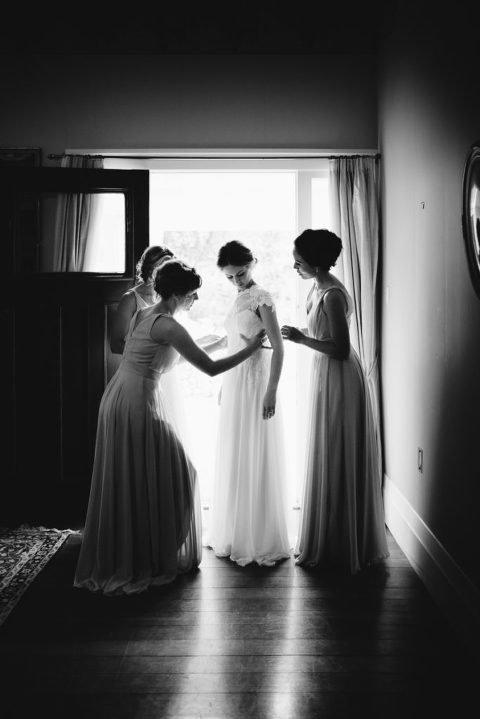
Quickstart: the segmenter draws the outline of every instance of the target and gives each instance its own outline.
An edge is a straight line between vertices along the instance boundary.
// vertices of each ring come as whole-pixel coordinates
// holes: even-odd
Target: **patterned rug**
[[[72,530],[60,530],[41,527],[30,527],[22,526],[15,529],[0,527],[0,625],[4,622],[25,591],[49,560],[57,551],[70,534],[72,534]]]

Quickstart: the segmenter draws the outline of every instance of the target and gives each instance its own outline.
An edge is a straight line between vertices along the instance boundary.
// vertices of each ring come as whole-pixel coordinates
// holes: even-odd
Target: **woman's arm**
[[[226,336],[209,335],[204,337],[194,340],[198,346],[199,346],[208,354],[210,354],[226,347],[227,345],[227,340]],[[179,360],[180,363],[187,361],[185,357],[181,356]]]
[[[213,361],[206,352],[196,344],[188,332],[182,325],[172,318],[161,316],[152,324],[151,335],[152,339],[159,342],[167,342],[173,346],[182,357],[198,369],[212,377],[231,369],[246,359],[255,351],[260,348],[265,333],[264,329],[252,338],[246,338],[246,346],[234,354]]]
[[[284,357],[284,347],[281,333],[275,310],[271,307],[266,305],[261,305],[258,309],[273,351],[272,353],[269,378],[263,404],[263,418],[267,419],[275,414],[276,398],[276,393],[282,369]]]
[[[345,313],[345,299],[341,291],[330,291],[324,295],[324,309],[328,319],[330,334],[330,339],[326,340],[320,340],[307,336],[302,332],[296,328],[286,325],[282,326],[281,332],[283,337],[297,343],[302,344],[312,349],[323,353],[335,359],[344,360],[348,358],[350,353],[350,344],[349,331]]]
[[[136,310],[136,303],[135,296],[131,293],[127,291],[121,298],[113,317],[112,324],[110,330],[110,348],[113,353],[118,354],[122,354],[123,352],[125,341],[124,339],[128,331],[131,319]]]

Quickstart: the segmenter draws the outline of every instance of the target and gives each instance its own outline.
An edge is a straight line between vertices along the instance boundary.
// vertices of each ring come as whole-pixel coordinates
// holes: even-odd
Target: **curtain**
[[[76,193],[60,194],[57,202],[54,231],[54,271],[63,272],[79,272],[83,270],[89,227],[95,207],[95,200],[93,194]],[[66,155],[61,162],[61,167],[78,168],[103,168],[103,158],[99,157]]]
[[[377,315],[377,279],[379,255],[379,182],[377,157],[336,157],[330,160],[330,195],[332,230],[341,237],[343,246],[341,271],[344,283],[352,297],[355,310],[352,317],[351,332],[352,343],[357,351],[365,373],[373,411],[377,438],[379,467],[382,471],[382,456],[379,367],[379,331]]]

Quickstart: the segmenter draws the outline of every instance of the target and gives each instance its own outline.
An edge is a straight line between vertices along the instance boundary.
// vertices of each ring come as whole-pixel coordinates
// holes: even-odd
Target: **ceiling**
[[[2,12],[3,29],[0,33],[0,53],[89,53],[110,54],[117,53],[200,54],[204,53],[263,54],[306,54],[375,52],[379,42],[385,39],[394,20],[397,1],[380,0],[315,2],[272,0],[235,0],[205,0],[196,2],[158,3],[154,6],[107,4],[98,3],[92,6],[64,3],[55,12],[50,4],[35,6],[30,10],[11,8]]]

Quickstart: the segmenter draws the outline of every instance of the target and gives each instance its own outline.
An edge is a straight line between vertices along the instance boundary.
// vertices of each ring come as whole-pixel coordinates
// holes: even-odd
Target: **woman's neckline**
[[[149,302],[151,306],[152,305],[157,303],[159,295],[158,295],[153,287],[153,284],[143,283],[143,286],[139,285],[133,288],[135,293],[141,297],[145,302]],[[146,288],[152,289],[148,294],[142,291]]]
[[[138,319],[140,312],[151,309],[154,305],[138,310],[134,315],[136,318],[132,332],[140,326],[144,322],[153,317],[157,317],[162,315],[168,317],[173,318],[173,314],[166,312],[151,312],[142,318]],[[132,320],[133,322],[133,317]]]
[[[323,287],[317,284],[317,283],[314,279],[314,283],[313,285],[314,289],[318,292],[323,292],[330,289],[335,288],[339,288],[340,290],[340,286],[336,283],[332,281],[331,282],[331,283],[326,286]]]
[[[238,290],[238,294],[241,294],[251,289],[256,286],[258,286],[255,284],[257,283],[252,280],[247,287]]]

